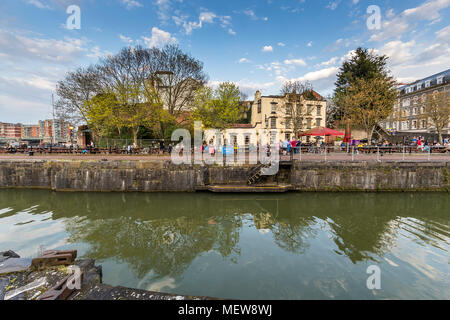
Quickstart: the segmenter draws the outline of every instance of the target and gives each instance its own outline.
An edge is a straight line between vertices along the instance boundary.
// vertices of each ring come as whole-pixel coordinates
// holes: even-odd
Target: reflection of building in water
[[[271,229],[272,227],[276,222],[275,218],[269,213],[258,213],[253,215],[253,218],[255,226],[258,230],[263,229]]]

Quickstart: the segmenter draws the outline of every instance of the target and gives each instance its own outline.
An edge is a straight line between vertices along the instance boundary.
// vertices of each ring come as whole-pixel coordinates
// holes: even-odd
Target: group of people
[[[443,141],[443,145],[438,142],[430,142],[423,137],[417,136],[419,137],[414,136],[411,142],[411,145],[416,146],[418,150],[426,152],[430,151],[430,148],[437,147],[443,147],[449,150],[450,150],[450,142],[449,138],[444,138]]]

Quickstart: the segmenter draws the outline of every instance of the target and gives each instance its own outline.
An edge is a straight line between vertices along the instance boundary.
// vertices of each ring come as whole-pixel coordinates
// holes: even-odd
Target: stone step
[[[250,185],[252,186],[244,185],[213,185],[207,186],[201,189],[205,190],[217,193],[281,193],[286,192],[292,190],[292,185],[279,185]]]

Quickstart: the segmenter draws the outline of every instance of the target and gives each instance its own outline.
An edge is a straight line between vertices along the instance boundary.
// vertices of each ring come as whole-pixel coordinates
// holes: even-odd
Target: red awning
[[[301,132],[300,136],[342,136],[345,134],[342,132],[331,129],[323,127],[318,127],[302,133]]]

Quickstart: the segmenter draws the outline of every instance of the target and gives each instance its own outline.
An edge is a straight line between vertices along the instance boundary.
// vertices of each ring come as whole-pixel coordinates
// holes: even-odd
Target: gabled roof
[[[312,93],[316,99],[321,100],[325,100],[323,96],[322,96],[317,92],[314,90],[312,90]],[[262,98],[284,98],[285,96],[286,95],[280,96],[282,95],[270,95],[266,96],[262,96]]]

